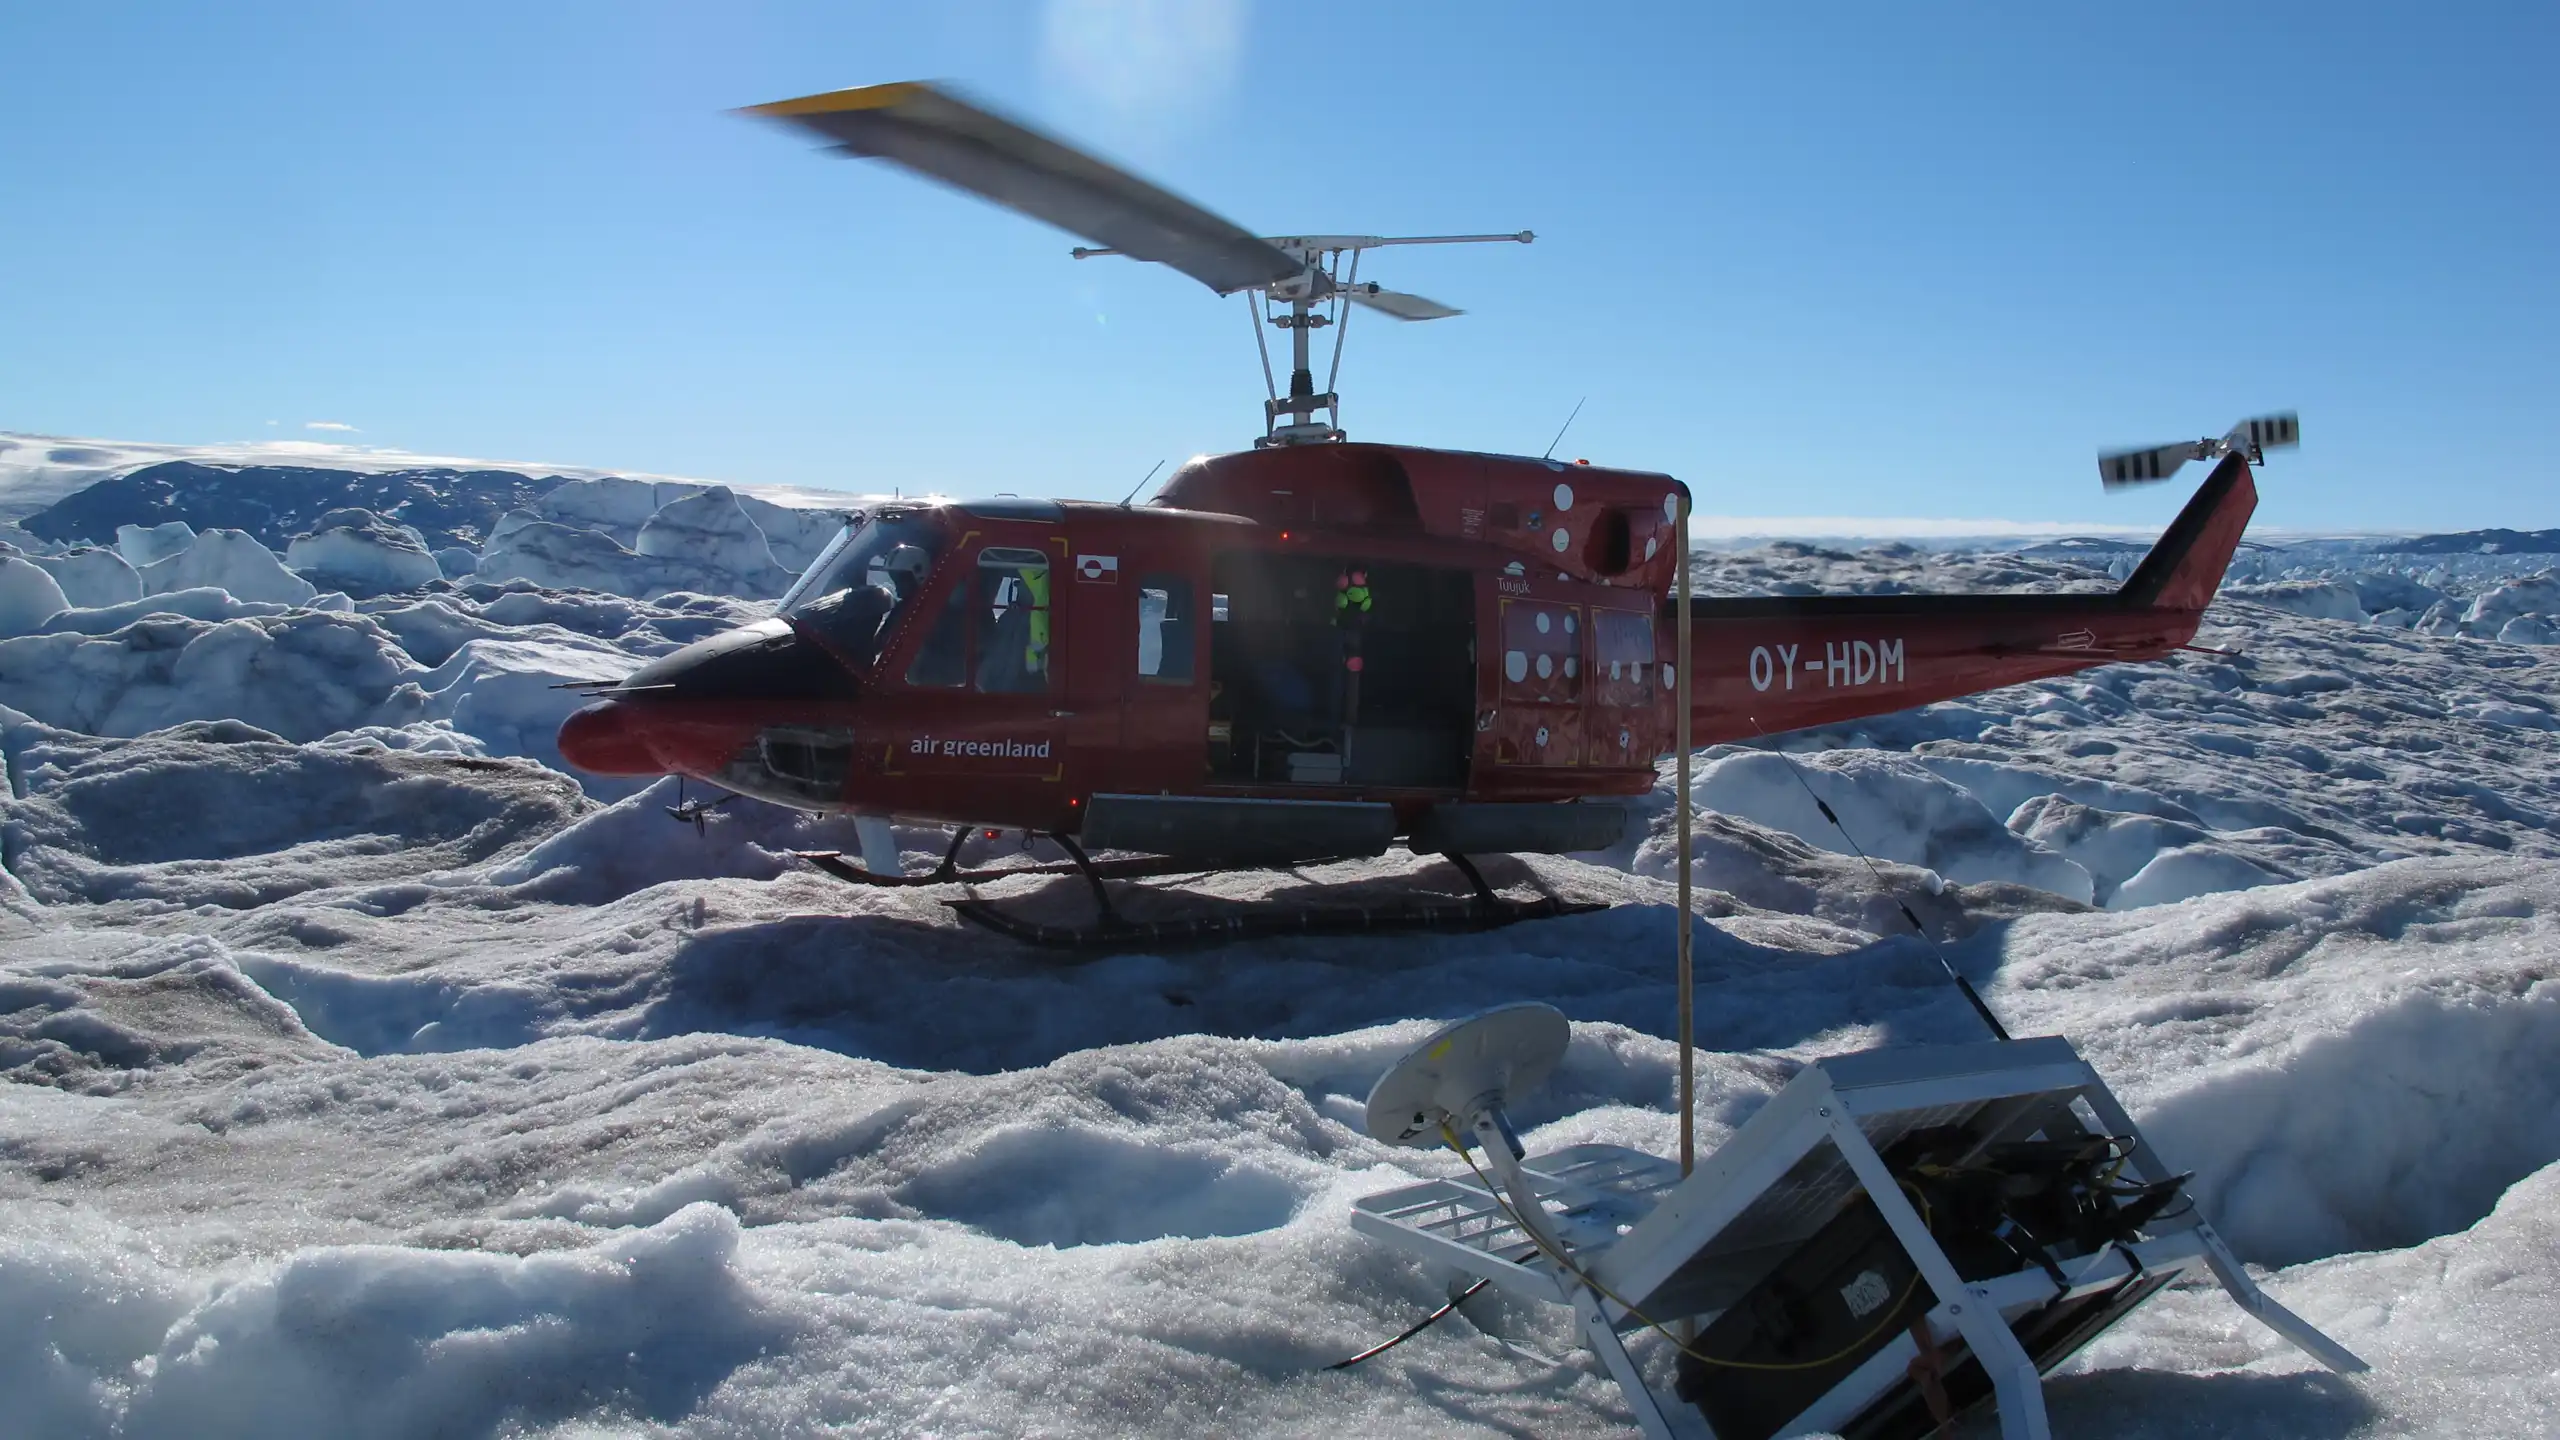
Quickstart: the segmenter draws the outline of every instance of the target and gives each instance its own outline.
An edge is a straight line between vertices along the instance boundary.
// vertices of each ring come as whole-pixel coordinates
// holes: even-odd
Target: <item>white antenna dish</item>
[[[1464,1145],[1470,1138],[1480,1145],[1519,1222],[1553,1253],[1561,1256],[1564,1246],[1518,1166],[1526,1153],[1504,1109],[1507,1100],[1532,1093],[1544,1084],[1568,1050],[1571,1024],[1561,1012],[1545,1003],[1523,1002],[1492,1009],[1438,1030],[1398,1061],[1374,1086],[1367,1100],[1365,1126],[1372,1138],[1398,1146]]]
[[[845,154],[882,159],[1099,243],[1072,249],[1075,259],[1117,255],[1167,265],[1221,294],[1250,296],[1266,382],[1265,433],[1257,447],[1342,440],[1336,386],[1350,303],[1408,322],[1447,318],[1462,312],[1432,300],[1357,279],[1362,252],[1393,246],[1535,241],[1533,232],[1431,236],[1319,235],[1262,236],[1074,147],[931,84],[914,82],[840,91],[758,106],[748,112],[814,130]],[[1289,332],[1292,367],[1285,397],[1272,374],[1264,324]],[[1335,329],[1330,374],[1321,392],[1312,379],[1310,341],[1314,329]]]
[[[1499,1113],[1506,1100],[1531,1093],[1543,1085],[1568,1050],[1570,1021],[1553,1006],[1527,1001],[1492,1009],[1438,1030],[1398,1061],[1374,1086],[1367,1101],[1366,1127],[1372,1137],[1394,1146],[1439,1146],[1444,1125],[1465,1137],[1479,1111]]]

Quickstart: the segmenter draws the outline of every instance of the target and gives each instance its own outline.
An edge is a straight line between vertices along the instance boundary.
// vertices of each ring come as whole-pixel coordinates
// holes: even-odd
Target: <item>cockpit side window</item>
[[[917,650],[906,673],[907,684],[922,687],[958,687],[967,680],[968,622],[972,589],[967,576],[953,579],[931,628]]]
[[[928,512],[883,510],[845,528],[786,594],[778,612],[795,624],[821,632],[833,650],[867,670],[926,581],[942,548],[942,529]]]

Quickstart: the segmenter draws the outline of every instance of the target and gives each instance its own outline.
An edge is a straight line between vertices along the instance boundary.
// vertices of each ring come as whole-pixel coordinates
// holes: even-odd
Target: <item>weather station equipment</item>
[[[1571,1027],[1560,1011],[1525,1003],[1491,1010],[1433,1033],[1382,1076],[1367,1101],[1366,1130],[1387,1144],[1455,1149],[1468,1172],[1379,1192],[1356,1202],[1351,1225],[1417,1262],[1573,1311],[1577,1329],[1652,1440],[1751,1440],[1824,1431],[1859,1440],[1918,1440],[1979,1405],[1994,1407],[2002,1440],[2045,1440],[2042,1376],[2172,1282],[2210,1278],[2245,1312],[2333,1372],[2363,1372],[2365,1363],[2265,1294],[2197,1211],[2184,1174],[2170,1169],[2092,1068],[2061,1038],[1876,1050],[1812,1061],[1684,1178],[1680,1164],[1627,1147],[1593,1143],[1529,1154],[1504,1109],[1531,1094],[1567,1057]],[[1676,1376],[1666,1396],[1648,1374]]]

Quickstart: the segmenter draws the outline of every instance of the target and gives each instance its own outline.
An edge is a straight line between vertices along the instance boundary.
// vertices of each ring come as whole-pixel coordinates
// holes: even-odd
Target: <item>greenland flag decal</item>
[[[1077,578],[1085,583],[1113,584],[1117,583],[1119,562],[1116,556],[1093,554],[1077,556],[1075,563]]]

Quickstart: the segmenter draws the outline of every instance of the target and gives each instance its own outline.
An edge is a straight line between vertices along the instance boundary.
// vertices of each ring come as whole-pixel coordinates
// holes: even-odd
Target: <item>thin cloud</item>
[[[311,430],[356,433],[359,428],[352,425],[334,421],[312,421],[304,423],[304,428]]]

